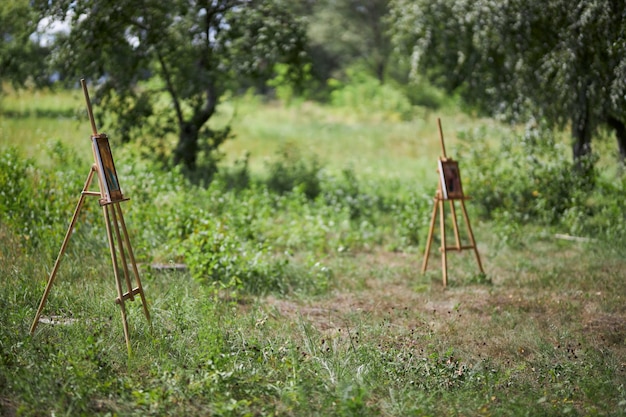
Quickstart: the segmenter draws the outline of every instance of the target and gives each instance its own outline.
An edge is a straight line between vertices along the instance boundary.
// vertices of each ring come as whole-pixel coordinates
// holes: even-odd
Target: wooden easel
[[[443,287],[447,287],[447,251],[460,251],[468,249],[473,249],[480,272],[484,273],[465,205],[465,200],[470,199],[463,194],[461,185],[461,181],[457,162],[450,158],[447,159],[442,128],[440,119],[438,119],[438,126],[442,150],[443,155],[439,158],[438,165],[439,178],[438,187],[434,200],[434,204],[422,267],[422,273],[425,273],[428,265],[428,260],[438,211],[441,235],[441,246],[440,248],[442,265],[443,281]],[[454,201],[459,201],[461,205],[463,215],[467,227],[470,243],[469,245],[462,245],[460,237]],[[455,240],[455,246],[448,246],[446,239],[445,226],[445,200],[449,201]],[[446,176],[446,169],[451,175]]]
[[[41,314],[54,281],[63,255],[86,196],[99,196],[99,204],[102,206],[118,295],[114,302],[120,305],[126,343],[129,354],[131,350],[125,303],[126,299],[133,301],[138,294],[142,303],[144,314],[150,324],[150,317],[145,297],[121,208],[119,203],[129,200],[122,195],[109,146],[108,137],[104,134],[98,134],[86,85],[85,80],[81,80],[92,130],[92,145],[94,161],[86,180],[54,266],[49,278],[35,317],[30,329],[30,335],[34,333],[39,322]],[[95,173],[97,173],[100,191],[89,191]],[[127,292],[123,291],[118,262],[118,256],[122,266]],[[136,288],[132,287],[128,261],[135,278]]]

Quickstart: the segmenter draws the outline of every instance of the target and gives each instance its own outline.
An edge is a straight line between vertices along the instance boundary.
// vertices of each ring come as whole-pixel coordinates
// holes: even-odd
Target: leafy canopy
[[[169,132],[175,132],[179,139],[173,153],[173,163],[182,163],[190,172],[196,169],[198,156],[203,150],[207,160],[228,136],[228,131],[214,132],[207,127],[207,122],[214,114],[220,99],[228,90],[249,86],[267,80],[272,74],[275,62],[289,63],[291,79],[297,79],[303,59],[304,37],[301,25],[281,6],[280,1],[220,0],[176,0],[164,2],[159,0],[100,0],[51,2],[38,0],[36,4],[43,16],[53,16],[58,19],[71,18],[71,30],[67,37],[58,38],[55,61],[62,76],[73,83],[78,76],[99,82],[95,98],[112,115],[125,140],[147,133],[161,138]]]
[[[602,123],[615,127],[623,156],[626,152],[626,136],[620,139],[619,127],[624,128],[626,101],[626,8],[624,1],[610,0],[507,0],[391,0],[395,44],[403,49],[410,58],[414,74],[423,74],[449,91],[459,92],[465,100],[483,110],[516,119],[526,118],[531,113],[546,120],[550,125],[562,127],[571,124],[574,141],[574,157],[590,154],[590,139]]]
[[[29,5],[29,0],[0,1],[0,89],[2,82],[7,82],[16,87],[22,86],[28,81],[41,85],[47,82],[44,60],[47,50],[37,42],[36,38],[31,37],[37,27],[37,15]]]

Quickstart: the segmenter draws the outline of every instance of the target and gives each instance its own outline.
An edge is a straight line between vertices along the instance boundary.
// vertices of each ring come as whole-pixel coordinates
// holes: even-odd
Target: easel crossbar
[[[458,247],[458,246],[449,247],[445,247],[445,250],[448,251],[459,251],[471,249],[475,249],[475,246],[471,245],[465,245],[467,246],[462,246]]]
[[[135,295],[139,295],[142,293],[142,289],[138,287],[137,287],[132,290],[132,291],[124,293],[122,296],[122,300],[133,299]],[[119,297],[114,301],[118,304],[122,303]]]

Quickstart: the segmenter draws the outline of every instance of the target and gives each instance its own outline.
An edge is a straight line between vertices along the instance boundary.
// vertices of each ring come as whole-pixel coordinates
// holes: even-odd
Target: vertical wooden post
[[[111,228],[111,216],[109,212],[112,208],[112,205],[103,205],[102,207],[105,220],[107,236],[109,244],[110,252],[114,273],[116,283],[116,287],[118,296],[116,301],[120,306],[122,318],[124,333],[128,351],[130,352],[131,348],[130,343],[129,333],[124,301],[124,293],[122,289],[119,273],[115,243],[113,239],[113,234]]]
[[[442,268],[443,280],[443,287],[446,288],[447,284],[447,259],[446,244],[445,221],[445,215],[444,206],[445,208],[444,200],[440,198],[437,203],[439,204],[440,218],[441,247],[440,247]]]
[[[461,205],[464,218],[468,229],[468,233],[471,245],[471,247],[474,251],[475,257],[481,273],[484,273],[484,271],[480,257],[474,237],[472,229],[470,225],[469,217],[465,205],[465,200],[461,200]]]
[[[113,206],[118,210],[119,218],[119,223],[122,228],[124,239],[135,278],[135,283],[136,287],[134,290],[130,284],[128,289],[130,294],[138,293],[140,296],[145,317],[150,324],[151,320],[150,315],[147,307],[147,303],[145,297],[136,262],[128,234],[121,207],[118,203]]]
[[[443,160],[447,159],[446,151],[445,147],[444,138],[442,127],[441,120],[440,118],[437,119],[438,125],[438,129],[439,133],[440,141],[442,152],[442,158]]]
[[[425,252],[422,265],[422,273],[425,273],[427,268],[428,264],[429,255],[433,238],[433,234],[437,215],[439,206],[439,194],[438,192],[434,199],[433,209],[430,224]]]

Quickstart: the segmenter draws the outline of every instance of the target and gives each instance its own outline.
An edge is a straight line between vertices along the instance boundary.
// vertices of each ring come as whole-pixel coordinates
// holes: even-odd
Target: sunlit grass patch
[[[44,158],[46,145],[52,141],[60,141],[65,145],[74,149],[83,158],[87,160],[91,157],[91,132],[84,104],[84,100],[77,89],[56,91],[44,90],[15,92],[4,96],[0,102],[0,147],[15,146],[23,150],[26,155],[34,158],[40,163],[48,165],[49,161]]]

